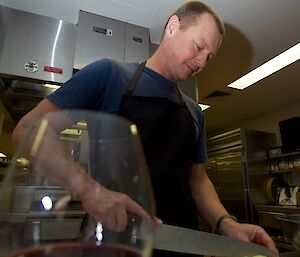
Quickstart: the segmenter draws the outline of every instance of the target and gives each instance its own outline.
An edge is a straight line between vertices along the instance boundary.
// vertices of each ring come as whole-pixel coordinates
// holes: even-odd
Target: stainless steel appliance
[[[78,28],[74,64],[74,68],[81,69],[90,63],[103,58],[109,58],[121,61],[129,62],[144,61],[149,57],[149,49],[150,33],[148,28],[143,27],[117,20],[83,11],[80,11],[78,21]]]
[[[2,6],[0,6],[0,33],[1,37],[0,44],[0,73],[2,77],[19,77],[54,83],[62,83],[66,81],[72,76],[76,34],[76,25],[59,20],[31,13]]]
[[[58,85],[67,81],[73,75],[73,67],[77,27],[76,25],[48,17],[6,7],[0,5],[0,98],[14,121],[16,122],[46,96],[54,90],[44,86],[48,83]]]
[[[28,235],[28,239],[24,237],[24,244],[26,240],[35,240],[30,235],[34,235],[33,231],[38,234],[41,240],[49,240],[74,239],[78,238],[82,222],[85,212],[84,212],[81,204],[78,199],[71,196],[68,192],[61,188],[56,186],[16,186],[11,198],[12,199],[8,199],[8,207],[7,211],[1,209],[0,216],[0,221],[3,224],[10,224],[16,226],[16,229],[23,230],[23,234]],[[63,197],[68,198],[69,204],[67,205],[67,209],[57,211],[53,210],[45,211],[47,208],[46,199],[50,199],[55,203],[58,199],[62,199]],[[0,235],[3,240],[6,235]]]
[[[214,184],[217,191],[222,202],[231,214],[236,215],[241,222],[248,222],[257,223],[256,212],[254,206],[255,204],[268,202],[261,188],[262,181],[269,176],[268,171],[267,149],[276,144],[276,138],[275,134],[258,131],[242,129],[236,129],[208,138],[207,140],[208,154],[209,160],[207,164],[207,168],[208,174]]]

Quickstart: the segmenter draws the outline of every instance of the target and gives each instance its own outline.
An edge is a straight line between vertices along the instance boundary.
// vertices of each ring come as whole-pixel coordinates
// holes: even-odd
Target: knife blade
[[[176,252],[202,255],[231,257],[252,256],[260,255],[269,256],[273,256],[276,254],[265,247],[259,245],[238,240],[227,237],[206,232],[198,231],[181,227],[164,224],[155,229],[154,244],[154,249]]]

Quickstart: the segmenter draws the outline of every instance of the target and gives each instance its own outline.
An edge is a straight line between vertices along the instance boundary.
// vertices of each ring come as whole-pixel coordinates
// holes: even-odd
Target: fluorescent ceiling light
[[[300,43],[299,43],[285,51],[262,65],[258,67],[242,77],[228,85],[228,87],[234,88],[242,90],[251,85],[279,70],[300,59]]]
[[[202,111],[203,111],[209,108],[211,106],[209,105],[199,103],[198,105],[201,107]]]
[[[0,158],[5,158],[8,157],[1,152],[0,153]]]
[[[47,84],[43,84],[43,87],[54,89],[56,89],[60,88],[60,85]]]
[[[61,134],[64,135],[80,136],[82,133],[82,131],[78,129],[66,129],[62,131]]]

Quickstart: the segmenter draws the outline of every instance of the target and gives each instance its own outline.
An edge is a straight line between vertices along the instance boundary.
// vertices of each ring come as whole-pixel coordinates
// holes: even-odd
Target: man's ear
[[[166,28],[166,34],[168,38],[175,32],[176,32],[177,29],[179,29],[179,17],[177,15],[173,15],[169,18]]]

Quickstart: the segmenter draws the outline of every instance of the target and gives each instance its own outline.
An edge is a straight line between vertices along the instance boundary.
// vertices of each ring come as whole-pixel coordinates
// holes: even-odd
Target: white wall
[[[77,1],[67,0],[60,0],[62,1],[56,0],[47,1],[41,0],[0,0],[0,4],[9,7],[21,10],[54,18],[63,20],[70,23],[77,24],[79,12],[79,7]]]
[[[264,115],[248,121],[241,124],[241,127],[256,130],[266,131],[269,132],[276,133],[278,145],[281,145],[281,142],[279,126],[279,121],[288,119],[293,117],[300,116],[300,101],[297,103],[289,104],[278,110],[273,111]]]
[[[75,24],[77,24],[78,20],[79,10],[81,10],[100,15],[137,25],[151,29],[150,30],[150,38],[153,43],[159,44],[162,35],[164,24],[169,16],[178,6],[182,4],[185,0],[125,0],[0,0],[0,5],[50,17],[58,19]]]

